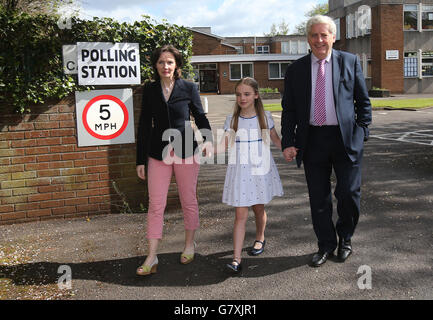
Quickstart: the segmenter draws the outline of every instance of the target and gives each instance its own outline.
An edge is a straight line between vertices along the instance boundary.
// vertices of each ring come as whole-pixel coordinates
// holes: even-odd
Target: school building
[[[234,87],[237,81],[244,77],[253,77],[258,81],[260,88],[276,88],[283,93],[285,70],[289,64],[308,53],[309,47],[305,36],[295,35],[286,35],[270,37],[222,37],[212,34],[210,27],[191,28],[193,35],[193,54],[191,61],[194,71],[194,80],[197,84],[201,93],[211,93],[230,94],[234,93]]]
[[[416,1],[378,0],[328,0],[329,10],[328,15],[334,19],[338,29],[336,42],[334,48],[354,53],[359,56],[367,82],[368,87],[374,87],[387,89],[394,93],[433,93],[433,1]]]

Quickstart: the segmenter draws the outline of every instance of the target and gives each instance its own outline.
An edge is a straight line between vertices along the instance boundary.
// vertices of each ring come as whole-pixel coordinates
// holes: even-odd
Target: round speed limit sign
[[[99,95],[90,100],[85,106],[82,115],[82,122],[86,131],[95,138],[105,140],[113,139],[121,135],[126,128],[129,120],[128,111],[124,103],[116,97],[111,95]]]

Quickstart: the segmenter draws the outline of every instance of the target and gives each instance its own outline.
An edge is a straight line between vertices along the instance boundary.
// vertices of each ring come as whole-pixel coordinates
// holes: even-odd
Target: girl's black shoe
[[[252,248],[249,252],[250,255],[255,256],[259,255],[264,252],[265,244],[266,244],[266,240],[262,241],[256,240],[255,241]],[[262,248],[256,249],[254,247],[256,243],[260,243]]]
[[[233,260],[232,263],[226,265],[227,267],[228,268],[233,271],[237,273],[241,271],[242,270],[242,266],[237,260]]]

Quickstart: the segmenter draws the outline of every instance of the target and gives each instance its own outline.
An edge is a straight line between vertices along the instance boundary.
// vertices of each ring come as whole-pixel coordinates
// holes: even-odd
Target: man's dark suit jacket
[[[169,144],[168,140],[163,141],[163,134],[166,129],[176,129],[182,134],[175,139],[182,138],[182,153],[176,152],[178,156],[185,158],[193,155],[185,152],[185,143],[193,143],[193,151],[196,150],[197,144],[194,137],[193,141],[185,141],[185,131],[190,129],[193,133],[190,123],[190,114],[191,112],[199,129],[205,128],[210,130],[210,124],[203,110],[199,94],[195,84],[181,79],[176,79],[170,98],[167,102],[163,95],[161,85],[159,81],[152,82],[148,83],[144,86],[142,98],[142,108],[138,127],[137,138],[137,154],[136,165],[147,164],[148,156],[161,161],[164,148]],[[186,123],[189,128],[184,128]]]
[[[368,126],[371,122],[371,106],[362,70],[357,56],[349,53],[332,49],[332,65],[333,92],[337,117],[346,152],[354,163],[362,153],[364,140],[367,140],[369,135]],[[299,168],[308,139],[309,123],[310,118],[312,81],[311,76],[311,53],[296,61],[288,67],[285,76],[285,84],[282,105],[283,109],[282,116],[282,150],[288,147],[294,146],[299,149],[296,159]]]

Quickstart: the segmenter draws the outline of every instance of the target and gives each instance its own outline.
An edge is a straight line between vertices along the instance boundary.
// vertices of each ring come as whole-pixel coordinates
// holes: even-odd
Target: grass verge
[[[411,109],[415,110],[433,106],[433,98],[421,98],[417,99],[371,99],[373,109],[380,109],[384,108],[395,109]],[[270,111],[282,111],[281,104],[264,104],[265,110]]]

